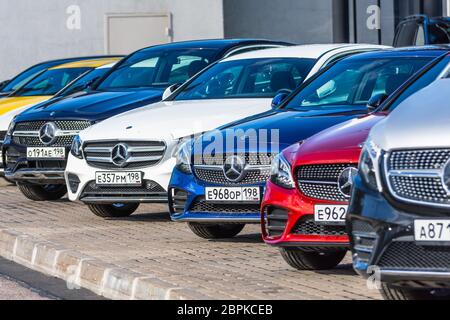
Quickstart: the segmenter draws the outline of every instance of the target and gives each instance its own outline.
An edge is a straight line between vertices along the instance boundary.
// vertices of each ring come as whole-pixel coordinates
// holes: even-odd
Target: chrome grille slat
[[[445,167],[450,158],[450,149],[422,149],[420,150],[396,150],[386,155],[384,167],[385,171],[388,188],[393,197],[401,201],[426,205],[444,207],[450,206],[450,198],[445,186],[442,178]]]
[[[149,167],[157,164],[163,159],[166,149],[166,144],[161,141],[126,141],[122,142],[116,141],[103,141],[101,142],[90,142],[85,144],[83,151],[88,164],[94,167],[106,169],[113,169],[122,168],[127,169]],[[128,147],[129,157],[121,168],[112,162],[112,154],[114,147],[119,144],[123,144]]]
[[[311,165],[301,166],[297,168],[297,185],[300,191],[305,195],[311,198],[339,202],[348,202],[348,199],[339,191],[337,182],[340,175],[344,170],[350,167],[357,167],[353,164],[323,164],[319,165]]]

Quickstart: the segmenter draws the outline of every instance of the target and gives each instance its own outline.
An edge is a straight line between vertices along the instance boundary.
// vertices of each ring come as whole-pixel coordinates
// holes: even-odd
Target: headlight
[[[176,161],[176,168],[182,172],[186,174],[190,174],[192,173],[191,166],[192,144],[192,140],[186,140],[177,146],[177,147],[174,153],[175,153]]]
[[[378,181],[377,176],[378,167],[381,154],[381,150],[373,141],[368,140],[365,144],[361,155],[359,167],[360,173],[362,178],[367,185],[373,189],[377,191],[379,185],[377,181]]]
[[[77,135],[74,139],[72,143],[71,150],[71,154],[75,157],[79,159],[83,159],[82,146],[82,142],[81,138]]]
[[[13,119],[9,125],[6,135],[9,136],[11,136],[14,130],[15,126],[15,122]]]
[[[272,163],[271,172],[271,176],[270,180],[275,184],[281,187],[288,189],[295,189],[295,184],[292,175],[291,170],[291,166],[284,156],[282,154],[278,154],[274,159]]]

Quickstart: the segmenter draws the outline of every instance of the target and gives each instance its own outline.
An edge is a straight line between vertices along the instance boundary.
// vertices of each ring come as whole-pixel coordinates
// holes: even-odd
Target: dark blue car
[[[214,62],[228,56],[253,50],[285,46],[291,44],[264,40],[240,39],[229,39],[227,40],[204,40],[183,42],[160,45],[140,50],[123,59],[108,73],[88,90],[66,97],[59,97],[31,108],[16,117],[11,124],[4,142],[3,152],[6,178],[17,183],[23,194],[30,199],[38,201],[59,199],[67,192],[63,175],[66,164],[67,155],[73,139],[79,132],[95,123],[124,112],[160,101],[166,88],[172,89]]]
[[[283,149],[297,142],[308,138],[324,129],[374,111],[388,96],[392,94],[404,83],[425,66],[438,61],[448,52],[448,48],[428,47],[423,48],[383,51],[356,55],[340,61],[317,75],[297,90],[277,109],[236,122],[192,140],[181,148],[177,154],[177,164],[174,170],[169,188],[169,207],[172,220],[177,221],[188,222],[191,229],[196,235],[207,239],[232,237],[238,234],[247,223],[260,223],[260,205],[264,192],[265,183],[276,168],[271,167],[272,159]]]

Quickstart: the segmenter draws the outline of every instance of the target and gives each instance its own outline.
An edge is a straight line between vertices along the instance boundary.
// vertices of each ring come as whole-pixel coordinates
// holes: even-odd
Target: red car
[[[349,246],[349,240],[345,227],[345,218],[348,206],[353,179],[356,174],[362,146],[373,126],[385,117],[386,113],[377,113],[352,120],[324,131],[303,142],[292,146],[283,151],[281,157],[285,167],[284,179],[293,180],[292,188],[288,189],[286,184],[278,183],[281,174],[273,170],[272,176],[267,185],[263,202],[261,207],[262,217],[262,232],[264,240],[267,244],[280,247],[281,254],[288,264],[300,270],[320,270],[334,268],[344,259]]]

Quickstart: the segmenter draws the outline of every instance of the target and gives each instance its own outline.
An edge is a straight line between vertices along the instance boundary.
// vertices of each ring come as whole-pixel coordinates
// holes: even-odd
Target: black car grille
[[[52,122],[52,121],[34,121],[30,122],[20,122],[16,124],[14,129],[13,136],[13,140],[16,144],[28,147],[47,147],[48,145],[43,144],[39,138],[36,134],[46,123]],[[51,145],[53,147],[70,147],[75,136],[78,132],[83,130],[87,128],[91,125],[88,121],[53,121],[56,126],[59,130],[73,132],[73,134],[57,136],[55,140]],[[20,132],[20,135],[15,135],[16,132]]]
[[[314,165],[302,166],[297,168],[297,182],[299,190],[305,195],[311,198],[339,202],[348,202],[348,198],[343,195],[339,190],[338,185],[338,180],[341,173],[346,169],[350,167],[357,168],[354,164],[329,164],[325,165]]]
[[[24,122],[20,122],[15,125],[14,131],[39,131],[45,123],[53,122],[60,130],[69,131],[75,131],[79,130],[79,131],[83,130],[87,128],[91,125],[89,121],[75,121],[69,120],[67,121],[40,121]]]
[[[378,264],[379,267],[383,269],[397,270],[414,271],[424,270],[427,271],[444,271],[448,272],[450,268],[450,247],[428,247],[416,245],[414,242],[398,241],[393,241],[388,247],[382,256]]]
[[[30,147],[45,147],[45,146],[40,140],[38,137],[34,137],[28,136],[29,137],[18,136],[14,136],[13,139],[14,143],[25,146]],[[62,137],[57,137],[55,141],[51,146],[54,147],[70,147],[73,141],[74,137],[75,136],[60,136]]]
[[[258,214],[260,209],[260,204],[229,204],[207,203],[204,198],[199,198],[194,201],[189,210],[194,213],[196,212],[201,213],[220,213],[227,214],[248,213],[254,214],[254,213]]]
[[[355,219],[351,221],[352,235],[353,239],[355,255],[356,260],[367,264],[370,262],[376,241],[378,237],[375,230],[372,225],[367,222],[360,220]]]
[[[450,149],[432,149],[428,150],[411,150],[395,151],[389,154],[385,167],[388,185],[392,195],[400,200],[408,202],[435,205],[450,205],[450,199],[442,181],[441,173],[450,157]]]
[[[166,149],[165,143],[161,141],[131,141],[127,142],[109,141],[102,142],[95,142],[87,143],[84,147],[84,155],[89,165],[94,167],[108,169],[126,168],[127,169],[140,168],[153,166],[159,163],[164,156]],[[122,166],[118,166],[112,162],[112,152],[114,147],[119,144],[126,145],[129,150],[129,157],[126,164]]]
[[[270,166],[276,154],[266,153],[248,153],[244,154],[236,154],[246,160],[246,164],[254,166]],[[216,154],[214,155],[194,155],[195,163],[197,165],[214,165],[223,166],[227,158],[232,156],[235,154]]]
[[[104,186],[98,185],[93,181],[87,184],[82,193],[80,199],[89,198],[99,199],[118,198],[124,199],[131,198],[151,199],[157,197],[163,197],[167,196],[167,194],[163,187],[157,183],[149,180],[144,180],[142,186]]]
[[[299,220],[291,232],[292,234],[303,235],[309,235],[330,236],[346,236],[347,234],[344,226],[330,225],[318,224],[315,222],[313,217],[307,217],[303,218]]]
[[[241,181],[237,182],[230,182],[225,176],[223,170],[219,169],[216,170],[196,167],[194,169],[196,177],[203,181],[219,185],[246,185],[263,183],[267,181],[270,177],[270,168],[264,169],[247,170],[244,177]]]
[[[239,185],[248,185],[264,183],[270,178],[270,165],[275,156],[274,154],[256,153],[249,153],[245,154],[236,154],[244,160],[247,167],[241,180],[236,182],[230,181],[228,180],[223,171],[223,166],[227,158],[233,156],[233,154],[219,154],[212,156],[203,156],[200,160],[198,156],[194,156],[194,172],[197,178],[205,182],[220,185],[232,186]]]
[[[265,223],[265,227],[268,237],[278,237],[282,236],[285,230],[288,219],[288,211],[280,208],[267,207],[264,209]]]
[[[169,203],[170,207],[171,213],[178,214],[182,213],[184,212],[187,200],[188,194],[186,191],[178,189],[171,189],[170,191],[169,189],[170,195]]]

